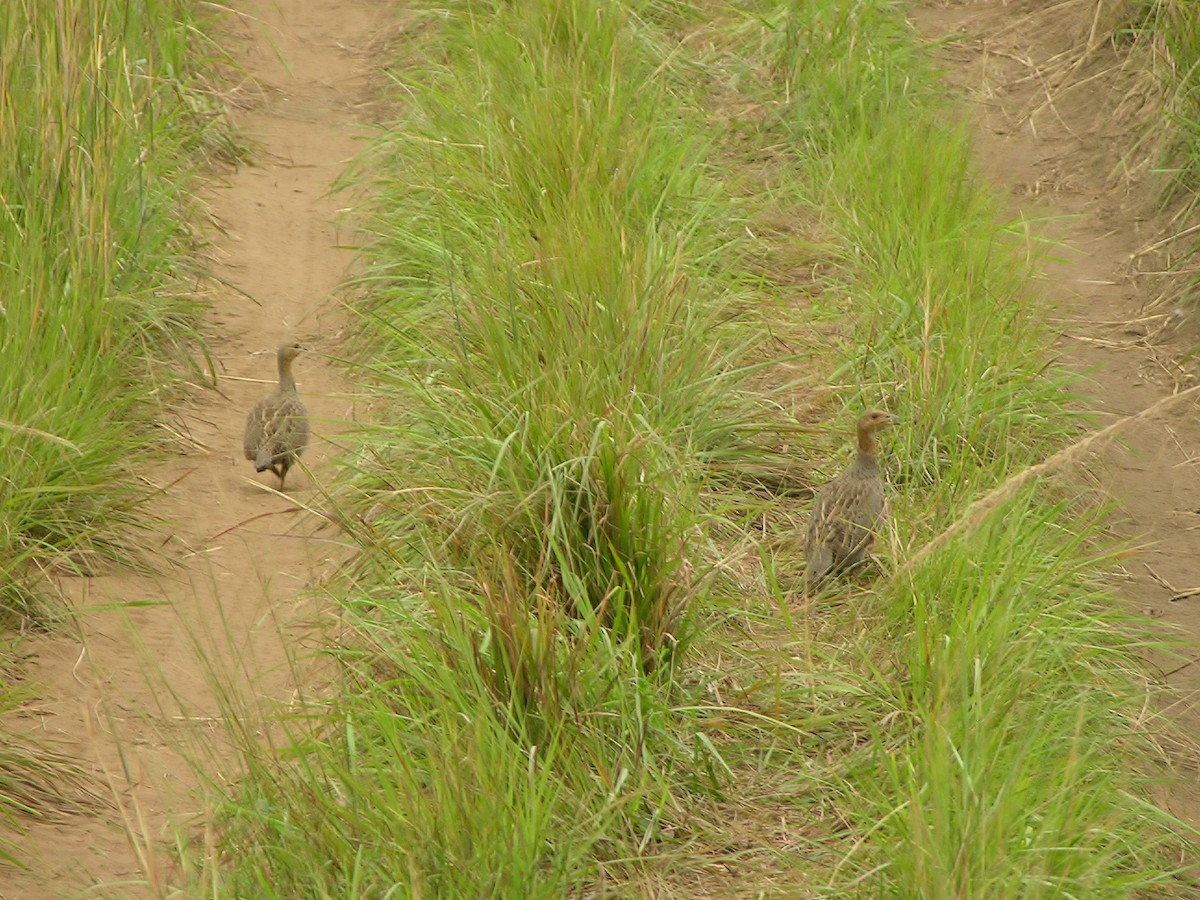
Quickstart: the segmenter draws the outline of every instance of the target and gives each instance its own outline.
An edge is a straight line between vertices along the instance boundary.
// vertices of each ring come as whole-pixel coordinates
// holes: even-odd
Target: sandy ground
[[[30,676],[39,699],[20,724],[91,764],[121,803],[112,817],[78,816],[34,827],[24,844],[37,861],[28,874],[0,868],[0,896],[13,900],[80,896],[159,897],[169,859],[157,842],[174,843],[172,824],[194,827],[199,812],[195,778],[178,747],[222,737],[210,672],[236,680],[254,704],[286,703],[295,688],[288,650],[296,650],[318,611],[304,595],[339,552],[338,531],[295,505],[319,500],[315,485],[327,476],[337,433],[352,416],[353,404],[342,372],[323,355],[334,352],[343,314],[334,294],[353,257],[333,221],[344,197],[329,196],[330,185],[361,146],[357,111],[366,94],[369,75],[368,47],[388,18],[374,3],[331,0],[246,0],[229,19],[229,45],[243,71],[234,109],[236,124],[253,146],[249,163],[214,181],[203,196],[220,230],[213,234],[214,272],[220,282],[208,322],[219,390],[199,390],[173,424],[193,442],[187,454],[143,470],[147,480],[168,487],[155,511],[169,522],[160,554],[168,563],[158,575],[61,579],[60,590],[81,615],[81,634],[34,640]],[[296,469],[288,476],[286,497],[273,492],[278,483],[269,472],[259,476],[242,456],[241,437],[247,411],[275,380],[274,346],[296,338],[311,350],[295,362],[295,375],[313,420],[314,439],[305,458],[312,475]],[[236,773],[212,770],[205,775],[219,781]],[[136,846],[126,838],[123,822],[140,837]]]
[[[168,862],[157,841],[173,842],[172,826],[197,822],[196,778],[177,750],[198,735],[219,742],[218,709],[208,674],[214,669],[238,680],[258,702],[286,702],[296,686],[288,658],[319,611],[303,595],[340,552],[336,530],[294,509],[328,473],[332,439],[354,411],[348,387],[321,352],[335,350],[341,312],[332,295],[351,260],[333,223],[339,201],[327,189],[356,149],[369,75],[368,47],[389,21],[389,13],[369,0],[245,0],[231,45],[247,79],[238,95],[236,123],[255,144],[252,161],[213,186],[205,196],[222,231],[215,236],[216,272],[222,282],[209,319],[220,392],[202,392],[178,416],[194,444],[186,455],[146,470],[146,478],[167,488],[159,512],[170,521],[161,555],[174,563],[158,575],[62,579],[61,590],[83,613],[81,636],[37,640],[31,675],[42,699],[26,713],[25,726],[90,761],[121,803],[113,817],[80,816],[33,827],[28,844],[38,861],[30,874],[0,868],[0,897],[15,900],[81,896],[160,896]],[[1071,73],[1085,87],[1061,90],[1057,52],[1088,40],[1092,22],[1087,3],[1032,0],[951,1],[919,4],[914,19],[929,38],[956,38],[938,52],[950,76],[974,102],[981,164],[1018,211],[1064,243],[1046,274],[1044,294],[1060,322],[1062,359],[1090,377],[1089,391],[1103,425],[1137,412],[1195,382],[1180,359],[1198,340],[1193,310],[1150,309],[1159,256],[1140,252],[1163,236],[1163,222],[1148,211],[1149,186],[1121,170],[1138,103],[1104,47]],[[1129,603],[1178,631],[1188,647],[1200,644],[1200,596],[1173,601],[1173,594],[1200,585],[1200,484],[1192,448],[1200,446],[1200,421],[1194,402],[1188,401],[1130,431],[1093,461],[1096,478],[1120,501],[1119,528],[1144,546],[1113,586]],[[313,350],[296,362],[297,379],[314,417],[316,439],[306,459],[313,472],[289,475],[288,498],[271,493],[272,476],[256,476],[239,451],[245,411],[271,387],[274,345],[296,337]],[[1180,759],[1177,778],[1162,789],[1162,803],[1185,818],[1200,824],[1200,799],[1194,767]],[[1200,666],[1185,666],[1169,678],[1182,694],[1170,714],[1189,729],[1200,723],[1193,700],[1200,685]],[[214,770],[206,774],[219,781],[236,773]],[[123,821],[141,840],[128,841]],[[195,635],[209,635],[198,652]]]

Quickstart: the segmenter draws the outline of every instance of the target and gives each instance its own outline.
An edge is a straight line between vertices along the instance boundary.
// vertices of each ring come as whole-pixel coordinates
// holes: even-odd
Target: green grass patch
[[[1165,118],[1175,131],[1173,138],[1167,141],[1168,153],[1166,163],[1175,176],[1168,183],[1168,199],[1194,197],[1200,185],[1200,9],[1182,0],[1141,0],[1129,4],[1125,11],[1125,21],[1114,37],[1125,38],[1132,36],[1134,40],[1149,45],[1152,61],[1165,92]],[[1190,213],[1194,205],[1194,199],[1187,202]]]
[[[360,307],[388,425],[368,437],[348,497],[370,520],[353,528],[368,553],[344,611],[368,642],[351,657],[365,671],[327,742],[341,761],[316,751],[304,762],[378,810],[338,824],[339,837],[324,848],[344,874],[355,867],[345,850],[365,843],[409,849],[377,858],[361,889],[552,897],[637,870],[663,819],[681,822],[696,760],[713,760],[712,747],[679,710],[675,679],[714,583],[716,555],[703,530],[717,511],[705,485],[772,462],[770,404],[750,383],[765,322],[731,269],[736,219],[706,170],[707,142],[693,115],[665,90],[629,11],[616,4],[549,2],[451,9],[439,25],[427,68],[408,75],[409,108],[401,126],[381,140],[370,162],[377,168],[369,294]],[[368,787],[362,755],[410,761],[403,789],[385,795]],[[274,859],[271,846],[310,845],[309,810],[283,815],[288,834],[269,841],[240,837]],[[249,884],[265,860],[238,850],[237,884]],[[367,836],[388,821],[410,835],[402,841]],[[282,893],[312,894],[300,869]],[[379,731],[382,716],[405,724],[389,738]],[[446,838],[416,846],[431,829]]]
[[[1103,586],[1104,571],[1113,562],[1095,554],[1098,532],[1075,511],[1036,499],[1027,491],[998,507],[977,530],[947,545],[934,559],[881,590],[881,637],[889,633],[895,653],[874,682],[884,714],[869,743],[849,768],[847,806],[861,816],[856,827],[872,836],[848,861],[854,873],[884,893],[902,896],[1125,896],[1187,884],[1173,872],[1166,849],[1174,840],[1168,817],[1152,807],[1137,782],[1153,774],[1155,747],[1138,722],[1148,690],[1145,672],[1131,655],[1136,633]]]
[[[869,837],[849,859],[867,858],[851,880],[871,893],[905,896],[1135,894],[1173,881],[1165,846],[1175,839],[1168,818],[1150,812],[1145,784],[1129,762],[1154,755],[1155,743],[1137,722],[1149,677],[1135,655],[1146,629],[1098,589],[1104,559],[1095,557],[1096,530],[1080,508],[1057,504],[1044,492],[1011,500],[984,525],[877,591],[886,625],[865,630],[869,684],[892,697],[880,720],[900,727],[872,727],[865,771],[850,753],[846,802]],[[831,286],[830,309],[852,322],[834,378],[851,383],[851,409],[883,400],[908,423],[892,446],[901,544],[916,549],[934,529],[960,517],[966,498],[1061,446],[1076,428],[1067,375],[1048,367],[1050,347],[1037,310],[1036,261],[1023,223],[1004,224],[996,202],[973,169],[969,139],[950,108],[931,91],[934,81],[894,3],[798,3],[773,22],[780,48],[774,82],[784,77],[794,99],[778,117],[795,144],[800,200],[812,206],[843,249]]]
[[[1159,299],[1187,305],[1189,291],[1196,283],[1196,253],[1199,246],[1193,234],[1197,210],[1196,197],[1200,182],[1200,9],[1185,0],[1125,0],[1097,10],[1077,9],[1093,23],[1088,43],[1073,49],[1068,86],[1090,76],[1084,63],[1099,47],[1111,52],[1105,66],[1115,57],[1127,74],[1126,96],[1119,99],[1122,106],[1136,100],[1135,134],[1125,152],[1122,168],[1140,173],[1150,167],[1154,177],[1137,186],[1167,214],[1158,220],[1163,232],[1140,256],[1159,249],[1158,262],[1147,266],[1165,276],[1158,279]]]
[[[192,170],[219,147],[219,107],[206,100],[194,78],[208,45],[197,26],[197,5],[189,0],[92,0],[63,4],[15,0],[0,5],[0,360],[0,610],[0,627],[10,631],[0,656],[0,713],[17,708],[29,696],[13,687],[22,673],[11,660],[16,625],[43,624],[52,616],[42,594],[46,569],[92,571],[107,564],[139,562],[136,533],[146,525],[145,488],[135,480],[135,469],[162,440],[152,428],[194,338],[198,303],[187,294],[194,277],[186,191]],[[0,737],[0,819],[12,835],[30,818],[103,806],[89,788],[87,777],[62,754],[12,734]],[[4,842],[0,856],[16,863],[20,849]]]
[[[977,491],[981,473],[998,474],[1036,460],[1047,445],[1070,433],[1073,423],[1063,393],[1070,379],[1047,366],[1051,350],[1036,307],[1035,261],[1023,223],[1004,223],[998,201],[973,168],[971,143],[952,108],[936,95],[934,77],[894,3],[798,3],[772,21],[776,50],[771,89],[785,88],[793,99],[779,112],[779,125],[793,145],[799,197],[828,228],[835,258],[829,312],[848,323],[834,382],[855,384],[852,406],[886,405],[906,422],[897,435],[898,480],[946,487],[967,481]]]
[[[201,160],[207,118],[189,86],[204,45],[195,22],[195,4],[181,0],[95,0],[66,6],[19,0],[0,9],[0,355],[10,362],[0,373],[0,455],[6,462],[0,491],[0,618],[9,623],[29,612],[32,593],[26,578],[38,562],[104,558],[131,561],[131,533],[144,517],[136,507],[144,492],[132,479],[133,468],[155,442],[150,424],[171,378],[163,355],[192,337],[197,306],[183,287],[192,272],[185,195],[189,174]]]
[[[1165,125],[1169,130],[1163,164],[1169,174],[1163,194],[1166,203],[1180,205],[1183,213],[1173,218],[1180,233],[1194,226],[1198,211],[1196,198],[1200,185],[1200,8],[1183,0],[1154,0],[1134,6],[1134,33],[1142,44],[1147,46],[1165,96],[1162,112]],[[1174,269],[1181,273],[1179,288],[1169,289],[1172,294],[1180,295],[1197,284],[1195,261],[1200,253],[1200,243],[1190,238],[1187,243],[1188,251],[1174,262]]]

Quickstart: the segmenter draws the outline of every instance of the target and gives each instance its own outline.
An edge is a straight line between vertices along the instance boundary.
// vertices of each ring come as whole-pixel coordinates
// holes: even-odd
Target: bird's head
[[[280,345],[277,350],[277,357],[281,363],[289,363],[297,357],[305,348],[300,344],[296,342],[287,342]]]
[[[878,410],[871,410],[862,415],[858,422],[858,430],[873,433],[889,428],[900,423],[900,418],[894,414]]]
[[[877,450],[875,436],[878,432],[899,423],[900,419],[893,414],[878,410],[871,410],[862,415],[857,424],[857,431],[858,445],[861,452],[869,456],[874,456]]]

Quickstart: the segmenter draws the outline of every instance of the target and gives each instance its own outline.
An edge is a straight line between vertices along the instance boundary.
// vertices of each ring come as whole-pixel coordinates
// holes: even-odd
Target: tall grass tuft
[[[67,5],[15,0],[0,7],[0,354],[8,362],[0,373],[0,455],[5,461],[0,503],[0,620],[28,613],[31,595],[24,577],[38,559],[130,558],[130,528],[139,524],[138,490],[131,477],[132,465],[154,441],[148,424],[168,375],[159,366],[164,350],[192,334],[196,304],[180,288],[190,271],[182,202],[189,170],[196,165],[204,123],[186,90],[198,48],[194,4],[185,0],[91,0]]]
[[[392,594],[388,610],[378,609],[373,627],[360,622],[339,690],[327,707],[312,707],[318,724],[292,719],[284,746],[291,763],[283,766],[262,752],[259,734],[248,734],[241,748],[251,764],[237,796],[221,810],[223,852],[229,863],[220,877],[229,896],[311,897],[396,895],[560,897],[602,878],[597,858],[609,858],[649,832],[668,804],[659,781],[662,699],[645,681],[635,652],[575,652],[574,663],[561,635],[546,627],[547,641],[522,658],[526,668],[555,655],[555,683],[544,672],[501,693],[489,663],[504,669],[505,636],[494,632],[480,643],[490,624],[489,613],[505,602],[528,602],[527,596],[499,598],[504,585],[487,585],[490,596],[473,595],[449,585],[430,585],[418,597]],[[552,603],[541,611],[548,619],[560,614]]]
[[[1145,628],[1138,632],[1105,589],[1102,578],[1114,561],[1096,553],[1101,519],[1089,521],[1026,490],[992,513],[982,525],[881,591],[882,626],[895,650],[875,688],[884,716],[872,742],[848,765],[849,807],[872,838],[848,856],[847,876],[898,896],[1132,896],[1135,892],[1184,887],[1169,858],[1170,818],[1154,809],[1138,785],[1154,771],[1154,744],[1140,731],[1150,684],[1130,649],[1153,642]]]
[[[1156,118],[1147,129],[1152,133],[1165,134],[1162,165],[1166,172],[1161,196],[1166,205],[1176,207],[1171,223],[1174,233],[1162,236],[1169,242],[1185,236],[1185,252],[1177,254],[1171,268],[1180,274],[1164,290],[1172,297],[1184,296],[1197,282],[1195,261],[1200,253],[1200,245],[1191,235],[1199,209],[1195,200],[1200,184],[1200,8],[1183,0],[1142,0],[1123,9],[1130,26],[1115,37],[1132,34],[1137,45],[1147,52],[1135,58],[1146,63],[1158,80],[1163,97],[1161,105],[1150,107]]]
[[[402,527],[424,535],[416,559],[472,570],[496,551],[496,536],[530,591],[550,586],[576,614],[595,617],[624,636],[636,633],[649,669],[685,643],[689,603],[702,584],[706,563],[689,544],[702,518],[703,468],[765,455],[754,439],[768,427],[744,382],[751,369],[744,361],[762,332],[741,317],[728,273],[728,210],[704,171],[705,144],[661,86],[620,5],[548,1],[451,13],[442,29],[438,51],[451,64],[431,68],[411,89],[414,101],[403,131],[383,140],[372,162],[383,171],[405,173],[402,189],[383,182],[373,224],[375,268],[364,310],[380,375],[405,411],[399,440],[377,441],[390,469],[403,472],[408,483]]]
[[[1165,92],[1164,117],[1176,134],[1166,142],[1168,150],[1165,162],[1173,177],[1167,182],[1167,200],[1194,196],[1200,184],[1200,12],[1195,5],[1181,0],[1141,0],[1127,5],[1122,11],[1126,26],[1114,39],[1129,34],[1149,47],[1151,60]],[[1187,202],[1188,212],[1194,212],[1194,200]]]
[[[0,4],[0,361],[0,629],[48,618],[38,576],[48,566],[89,571],[108,562],[138,562],[136,531],[145,525],[144,488],[135,481],[135,466],[158,442],[152,421],[175,378],[166,362],[195,337],[196,302],[185,293],[194,243],[186,225],[188,175],[214,147],[205,141],[218,116],[207,114],[192,81],[206,46],[192,0],[83,0],[67,3],[15,0]],[[5,734],[0,785],[0,818],[8,834],[19,833],[27,818],[103,806],[73,762],[23,736]],[[0,693],[0,711],[12,710],[29,697],[7,686]],[[1,840],[0,857],[19,864],[21,848]],[[10,681],[8,640],[0,651],[1,681]]]
[[[1035,460],[1045,442],[1069,433],[1074,423],[1061,396],[1070,381],[1063,372],[1047,368],[1051,345],[1036,311],[1035,262],[1022,224],[1003,225],[997,199],[971,166],[971,141],[934,90],[932,73],[894,4],[886,2],[852,3],[824,0],[816,3],[791,3],[776,19],[775,81],[786,85],[791,99],[780,114],[781,125],[793,142],[801,194],[818,211],[840,258],[832,281],[849,300],[840,307],[851,324],[845,363],[831,377],[859,385],[858,405],[885,402],[907,422],[898,437],[900,478],[920,484],[956,483],[979,469],[993,473]]]

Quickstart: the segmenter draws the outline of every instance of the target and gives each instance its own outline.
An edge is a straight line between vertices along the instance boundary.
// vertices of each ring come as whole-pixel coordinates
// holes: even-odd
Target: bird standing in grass
[[[270,469],[279,479],[282,492],[286,475],[306,446],[309,438],[309,426],[306,407],[299,397],[292,373],[292,361],[304,350],[298,343],[284,343],[277,349],[278,386],[272,394],[258,402],[248,416],[244,438],[245,458],[254,461],[258,473]]]
[[[806,584],[811,589],[827,577],[841,573],[858,565],[866,558],[875,534],[882,520],[885,497],[878,462],[877,432],[898,423],[900,419],[892,414],[876,410],[865,413],[857,422],[858,453],[854,461],[846,470],[826,484],[818,493],[806,539]]]

